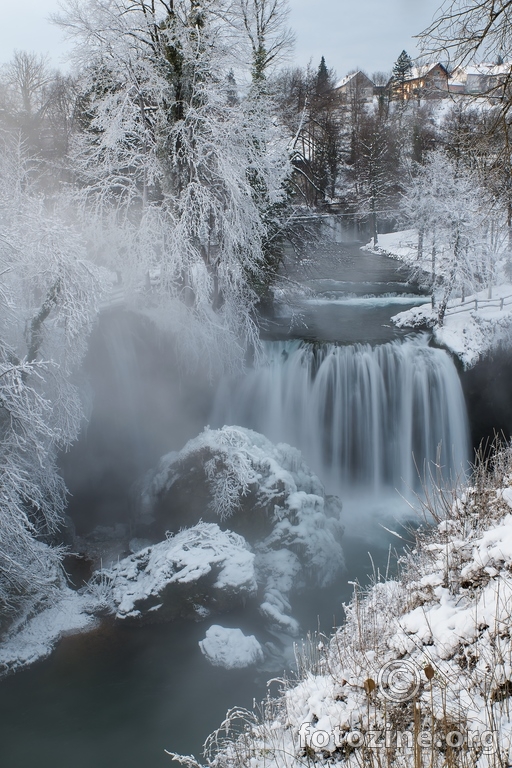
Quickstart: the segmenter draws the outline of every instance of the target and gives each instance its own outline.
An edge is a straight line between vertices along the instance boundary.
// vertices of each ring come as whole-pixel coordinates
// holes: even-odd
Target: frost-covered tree
[[[266,78],[270,67],[281,60],[293,48],[294,34],[287,25],[289,13],[288,0],[231,0],[229,7],[229,17],[234,27],[249,44],[251,56],[251,70],[253,83],[262,84]]]
[[[0,141],[0,440],[0,613],[27,595],[48,595],[55,583],[60,557],[59,550],[48,546],[62,521],[65,505],[65,488],[55,464],[57,451],[66,448],[77,436],[83,416],[79,392],[72,379],[85,353],[87,338],[96,314],[102,283],[101,272],[87,261],[80,236],[57,215],[37,191],[32,163],[28,163],[21,144],[1,136]]]
[[[429,152],[424,166],[417,167],[417,172],[405,189],[402,206],[409,223],[425,234],[425,243],[429,244],[431,251],[430,262],[422,252],[416,266],[419,272],[430,271],[433,296],[438,299],[438,323],[442,325],[448,302],[454,292],[463,297],[467,291],[482,287],[494,275],[494,267],[489,264],[495,261],[499,241],[497,213],[492,211],[492,202],[479,182],[477,174],[461,164],[443,150]]]
[[[44,56],[24,51],[16,51],[11,61],[0,68],[0,126],[2,130],[21,136],[27,152],[37,159],[39,169],[43,162],[46,170],[44,181],[46,190],[51,184],[55,189],[65,174],[65,159],[73,123],[75,104],[75,95],[73,78],[53,70]]]
[[[229,9],[225,0],[215,0],[207,5],[180,0],[171,4],[162,2],[96,0],[84,3],[68,0],[61,22],[76,39],[75,57],[88,66],[84,86],[84,131],[77,139],[74,155],[89,216],[92,210],[102,222],[115,221],[120,228],[115,266],[123,275],[123,279],[139,291],[145,273],[153,309],[160,309],[185,341],[203,342],[199,354],[240,360],[246,346],[258,344],[253,314],[258,298],[256,289],[264,264],[264,249],[272,223],[262,212],[283,200],[283,185],[289,170],[285,143],[265,109],[266,102],[257,98],[235,101],[228,76],[237,54],[232,25],[224,20]]]
[[[395,124],[382,118],[377,112],[365,112],[360,117],[352,136],[352,148],[350,160],[351,171],[354,187],[354,201],[358,217],[369,221],[371,235],[374,240],[374,244],[378,244],[378,218],[391,218],[393,210],[398,201],[398,193],[400,189],[399,168],[399,153],[398,136]]]

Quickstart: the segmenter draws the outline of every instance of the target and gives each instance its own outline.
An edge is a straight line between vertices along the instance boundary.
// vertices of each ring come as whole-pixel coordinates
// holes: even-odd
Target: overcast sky
[[[333,67],[341,77],[354,68],[362,68],[371,73],[378,70],[389,71],[404,47],[413,57],[417,53],[412,36],[419,33],[430,21],[441,0],[289,0],[291,11],[290,22],[296,33],[297,41],[294,60],[303,66],[311,59],[316,67],[323,54],[329,67]],[[48,15],[58,9],[58,0],[0,0],[0,62],[9,61],[15,49],[49,53],[55,65],[61,65],[66,49],[61,32],[47,21]]]

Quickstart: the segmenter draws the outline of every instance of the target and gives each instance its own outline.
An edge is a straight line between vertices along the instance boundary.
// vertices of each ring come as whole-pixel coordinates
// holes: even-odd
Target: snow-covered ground
[[[475,294],[465,297],[464,302],[459,299],[453,299],[449,301],[442,327],[437,324],[437,313],[430,302],[395,315],[392,319],[399,328],[431,328],[436,342],[448,349],[461,360],[465,368],[469,368],[476,364],[481,357],[501,343],[509,343],[512,339],[512,283],[504,283],[492,289],[491,299],[487,288]],[[396,258],[408,264],[417,266],[416,258],[418,237],[416,230],[407,230],[379,236],[378,246],[374,246],[372,241],[362,249]]]
[[[263,717],[245,712],[234,712],[206,745],[210,766],[296,768],[308,764],[405,768],[415,765],[479,768],[511,765],[512,623],[512,455],[509,448],[498,461],[495,476],[481,474],[472,486],[438,506],[438,523],[433,530],[418,533],[416,547],[403,560],[399,579],[375,584],[366,592],[356,587],[353,600],[346,608],[346,624],[329,640],[317,636],[298,653],[300,681],[285,688],[280,698],[266,704]],[[247,730],[239,737],[241,719]]]
[[[91,630],[100,623],[94,614],[104,604],[100,595],[89,592],[76,592],[66,587],[55,595],[55,599],[44,606],[39,605],[31,606],[15,622],[0,645],[0,675],[18,670],[48,656],[53,650],[58,641],[65,635]]]
[[[373,253],[384,255],[409,263],[415,258],[417,251],[418,235],[415,229],[409,229],[391,233],[379,235],[377,245],[373,245],[373,239],[367,244],[360,249]]]

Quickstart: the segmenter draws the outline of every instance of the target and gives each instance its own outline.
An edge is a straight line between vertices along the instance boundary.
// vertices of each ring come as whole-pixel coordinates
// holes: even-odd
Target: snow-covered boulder
[[[261,434],[241,427],[226,426],[218,430],[205,429],[198,437],[190,440],[179,453],[171,453],[162,457],[156,470],[149,474],[143,493],[143,505],[146,516],[154,516],[166,530],[176,531],[199,520],[215,522],[239,533],[253,543],[265,540],[267,546],[275,550],[289,548],[296,553],[315,579],[322,585],[329,582],[343,561],[340,540],[343,530],[340,520],[341,506],[338,497],[326,496],[321,482],[303,461],[300,451],[286,444],[275,445]]]
[[[114,604],[117,618],[141,621],[159,621],[182,617],[193,617],[197,618],[231,609],[255,594],[257,590],[254,563],[255,557],[242,537],[230,531],[223,531],[215,524],[201,523],[157,544],[144,548],[119,562],[110,569],[102,572],[101,577],[111,583]]]
[[[240,629],[225,628],[218,625],[213,625],[207,630],[205,639],[199,642],[200,649],[204,656],[212,665],[232,669],[248,667],[262,661],[264,656],[261,645],[253,635],[246,636]]]
[[[336,497],[326,496],[321,482],[304,462],[299,451],[286,444],[275,445],[262,435],[246,428],[226,426],[218,430],[205,429],[198,437],[188,442],[181,452],[168,454],[162,458],[156,470],[149,475],[144,491],[144,513],[163,529],[174,531],[199,519],[213,521],[244,536],[255,549],[257,578],[262,590],[261,612],[270,623],[288,632],[299,630],[296,622],[290,618],[289,594],[307,585],[323,587],[331,583],[343,566],[343,554],[340,542],[343,530],[340,520],[341,504]]]

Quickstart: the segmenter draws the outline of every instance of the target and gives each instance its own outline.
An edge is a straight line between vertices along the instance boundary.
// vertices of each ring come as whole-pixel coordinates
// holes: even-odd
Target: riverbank
[[[279,698],[266,704],[261,718],[248,713],[236,713],[227,720],[227,737],[219,732],[210,739],[207,755],[211,766],[298,768],[305,765],[379,766],[385,764],[399,768],[416,765],[474,767],[509,765],[512,722],[509,707],[512,688],[512,640],[509,627],[512,609],[512,489],[510,485],[512,453],[509,448],[496,455],[493,471],[481,464],[470,486],[452,495],[430,499],[426,512],[434,516],[436,526],[416,532],[415,546],[400,562],[400,577],[391,581],[377,581],[367,591],[356,585],[353,599],[346,608],[346,622],[330,640],[317,636],[298,653],[299,680],[285,688]],[[239,738],[240,719],[246,728]]]
[[[471,368],[490,351],[503,344],[509,346],[512,342],[512,283],[505,282],[498,286],[493,287],[491,293],[487,288],[462,299],[456,298],[449,301],[442,327],[438,322],[437,312],[430,302],[397,314],[391,319],[397,327],[403,329],[430,329],[437,344],[447,349],[459,358],[465,369]],[[392,257],[418,270],[417,249],[418,235],[414,229],[379,236],[379,244],[375,247],[372,241],[361,250]]]

